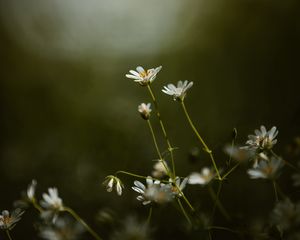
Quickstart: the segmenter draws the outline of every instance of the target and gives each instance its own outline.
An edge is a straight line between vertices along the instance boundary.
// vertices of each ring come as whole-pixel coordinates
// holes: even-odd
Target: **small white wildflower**
[[[247,172],[252,179],[262,178],[267,179],[267,178],[272,179],[276,177],[277,177],[278,174],[280,169],[282,168],[284,164],[282,160],[283,159],[271,157],[271,159],[267,161],[265,160],[260,161],[256,167],[248,170]]]
[[[161,160],[160,160],[156,162],[153,167],[155,169],[152,172],[152,176],[156,178],[161,178],[165,176],[166,174],[167,176],[168,170],[169,172],[168,166],[166,162],[167,161]]]
[[[191,82],[189,83],[186,79],[183,83],[183,81],[178,81],[177,86],[177,88],[175,85],[171,84],[169,84],[162,89],[162,90],[165,94],[173,96],[173,99],[179,101],[183,101],[186,95],[188,89],[192,87],[193,86],[193,82]]]
[[[298,226],[299,228],[300,220],[300,203],[296,204],[295,204],[288,198],[283,201],[278,202],[273,210],[271,214],[271,223],[277,226],[282,230],[286,230],[293,227]]]
[[[54,223],[48,226],[43,227],[39,228],[40,232],[39,236],[44,239],[47,240],[75,240],[79,238],[80,234],[84,232],[84,228],[83,227],[79,222],[75,222],[71,220],[68,218],[58,218]]]
[[[107,192],[113,192],[111,191],[115,188],[116,191],[119,196],[123,195],[122,194],[122,190],[124,187],[124,186],[120,179],[112,175],[108,175],[110,176],[107,176],[105,181],[103,183],[106,187]]]
[[[254,157],[255,153],[254,151],[250,151],[246,149],[241,148],[238,146],[233,146],[229,144],[224,147],[224,152],[230,156],[232,157],[232,159],[238,162],[244,162],[248,160],[253,157]]]
[[[150,118],[150,114],[152,110],[151,110],[150,106],[151,108],[151,103],[145,104],[146,103],[141,103],[138,107],[138,111],[139,111],[141,115],[144,120],[148,120]]]
[[[139,66],[136,69],[136,71],[132,70],[128,71],[132,74],[126,74],[126,77],[132,79],[136,82],[143,86],[147,86],[147,85],[152,83],[155,79],[158,72],[161,70],[162,66],[160,66],[156,68],[149,69],[146,71],[143,67]]]
[[[175,183],[171,178],[169,180],[172,191],[175,196],[179,196],[180,197],[182,196],[182,192],[184,188],[185,188],[188,181],[188,178],[185,178],[181,181],[180,177],[177,176],[175,179]]]
[[[150,225],[145,222],[139,220],[135,217],[131,216],[125,218],[122,222],[122,223],[121,227],[117,228],[110,239],[113,240],[134,240],[132,239],[141,240],[149,240],[153,238],[150,238],[151,230],[150,231],[149,226]]]
[[[167,184],[163,184],[158,180],[154,180],[150,177],[147,177],[146,181],[147,185],[147,188],[145,185],[138,181],[134,181],[134,185],[136,185],[131,188],[135,191],[141,194],[137,198],[137,200],[142,201],[142,205],[146,205],[152,202],[155,202],[160,204],[168,202],[172,200],[173,198],[173,193],[171,189],[171,186]]]
[[[36,180],[33,179],[31,183],[31,184],[28,185],[27,192],[27,196],[28,200],[32,202],[35,201],[35,191],[37,183]]]
[[[261,151],[270,149],[277,143],[277,139],[275,139],[278,134],[278,131],[274,125],[268,132],[265,127],[265,126],[262,125],[260,129],[260,130],[255,129],[255,135],[249,135],[248,137],[248,141],[246,141],[246,145],[248,145],[241,148],[247,149]]]
[[[11,213],[7,210],[3,210],[1,215],[0,216],[0,229],[8,230],[12,230],[15,226],[17,222],[21,220],[21,217],[23,214],[25,212],[20,209],[16,209],[10,214]]]
[[[58,196],[58,192],[57,188],[48,188],[48,193],[50,194],[44,193],[43,194],[43,200],[40,202],[41,204],[45,209],[59,211],[63,210],[63,204],[62,199]]]
[[[196,172],[191,173],[188,178],[188,183],[191,184],[196,184],[205,185],[209,183],[216,175],[216,174],[211,168],[205,167],[203,167],[200,173]]]

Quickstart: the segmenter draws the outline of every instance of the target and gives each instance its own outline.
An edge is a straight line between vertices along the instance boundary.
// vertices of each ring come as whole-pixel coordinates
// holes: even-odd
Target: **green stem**
[[[276,202],[280,201],[279,200],[277,189],[275,180],[272,180],[274,191]]]
[[[192,224],[192,223],[190,219],[183,206],[180,199],[178,198],[177,200],[181,210],[183,214],[189,223],[191,226]]]
[[[65,207],[64,210],[65,211],[69,213],[79,222],[83,225],[86,229],[94,238],[98,240],[102,240],[102,238],[92,229],[91,228],[83,219],[81,219],[79,215],[73,210],[71,208]]]
[[[212,220],[215,212],[215,208],[218,207],[223,216],[228,220],[230,220],[230,217],[226,210],[219,199],[220,191],[221,193],[222,182],[220,182],[220,183],[217,194],[216,194],[210,184],[208,188],[208,189],[211,196],[214,202],[214,208],[213,206],[212,217],[211,216]]]
[[[40,214],[41,212],[42,214],[43,210],[37,203],[35,199],[33,199],[32,202],[33,207],[39,211]]]
[[[230,169],[227,173],[223,175],[222,180],[223,180],[227,177],[238,167],[240,163],[238,163]]]
[[[149,226],[150,222],[152,215],[153,210],[152,207],[150,207],[148,216],[146,224],[147,223]]]
[[[10,234],[9,230],[6,230],[6,235],[8,236],[9,240],[13,240]]]
[[[239,234],[239,232],[231,229],[229,228],[218,226],[212,226],[208,227],[209,231],[211,229],[222,230],[234,233]]]
[[[298,172],[300,172],[300,169],[294,166],[294,165],[283,159],[284,163],[291,168]],[[270,150],[270,151],[274,157],[275,157],[279,159],[281,158],[272,150]]]
[[[200,142],[203,146],[205,151],[209,154],[210,157],[216,172],[219,180],[223,180],[222,179],[221,177],[215,161],[212,152],[212,150],[210,150],[201,136],[197,130],[189,115],[185,105],[183,100],[182,102],[181,100],[181,105],[184,111],[186,117],[192,129]]]
[[[150,85],[148,83],[147,87],[150,94],[155,107],[157,116],[159,120],[160,126],[167,144],[169,152],[170,152],[172,167],[173,174],[173,178],[175,178],[176,174],[175,169],[175,165],[173,153],[174,148],[172,146],[170,142],[166,131],[165,128],[163,121],[162,121],[159,109],[158,104],[156,100],[155,96]]]

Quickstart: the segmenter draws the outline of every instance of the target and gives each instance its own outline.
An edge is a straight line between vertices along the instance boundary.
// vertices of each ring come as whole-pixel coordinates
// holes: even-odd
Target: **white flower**
[[[27,197],[31,202],[34,201],[35,201],[35,191],[37,183],[36,180],[33,179],[31,183],[31,184],[28,185],[27,192]]]
[[[141,194],[137,198],[137,200],[142,201],[142,205],[146,205],[152,202],[160,203],[160,204],[168,202],[172,200],[173,198],[173,193],[169,184],[163,184],[158,180],[154,180],[150,177],[147,177],[146,181],[147,185],[147,188],[145,185],[138,181],[134,181],[134,185],[136,185],[131,188],[135,191]]]
[[[84,228],[82,226],[79,222],[75,222],[71,220],[68,218],[58,218],[53,224],[43,227],[40,228],[40,237],[47,240],[64,240],[68,239],[69,240],[73,240],[78,239],[79,235],[84,232]]]
[[[207,167],[203,167],[200,173],[196,172],[191,173],[188,178],[188,183],[191,184],[196,184],[205,185],[209,183],[216,175],[216,173],[211,169]]]
[[[176,177],[175,179],[175,183],[170,177],[169,181],[172,188],[171,188],[174,195],[177,196],[181,197],[182,196],[182,192],[184,188],[185,188],[188,181],[188,178],[185,178],[181,181],[180,177]]]
[[[271,157],[271,159],[267,161],[265,160],[260,161],[257,166],[257,167],[250,169],[247,172],[252,179],[262,178],[266,179],[267,178],[271,179],[275,178],[278,174],[280,169],[282,168],[284,164],[282,160],[283,159]]]
[[[167,176],[168,170],[169,172],[168,166],[166,162],[167,161],[161,160],[160,160],[156,162],[153,167],[155,169],[152,172],[153,177],[157,178],[161,178],[165,176],[166,174]]]
[[[122,194],[122,190],[124,187],[124,186],[120,179],[112,175],[108,175],[110,176],[107,176],[105,181],[102,183],[105,185],[108,192],[113,192],[111,191],[115,188],[116,191],[119,196],[123,195]]]
[[[299,227],[300,221],[300,203],[296,204],[292,203],[290,199],[289,200],[288,198],[283,201],[278,202],[273,210],[271,214],[271,222],[282,230],[286,230],[293,227]]]
[[[164,89],[161,90],[166,94],[173,96],[173,98],[174,100],[183,101],[186,95],[187,90],[193,86],[193,82],[188,83],[188,81],[187,80],[183,81],[185,82],[179,81],[178,80],[177,87],[176,86],[172,84],[168,84],[167,86],[164,86]]]
[[[138,107],[138,111],[139,111],[143,119],[148,120],[150,116],[151,111],[152,111],[150,107],[151,107],[151,103],[145,104],[146,103],[141,103]]]
[[[58,192],[57,188],[48,188],[48,190],[49,194],[45,193],[43,193],[43,200],[41,201],[41,205],[45,208],[50,210],[54,210],[59,211],[63,210],[63,204],[62,199],[58,196]]]
[[[227,144],[224,148],[225,153],[232,157],[232,159],[238,162],[243,162],[250,159],[250,158],[254,157],[255,153],[254,151],[250,151],[246,149],[242,148],[238,146],[234,146]]]
[[[278,134],[278,131],[274,125],[268,132],[265,127],[265,126],[262,125],[260,129],[260,130],[255,129],[255,135],[249,135],[248,138],[249,139],[246,143],[247,146],[241,148],[253,150],[257,150],[261,151],[264,150],[268,150],[272,148],[277,142],[277,140],[275,139]]]
[[[12,230],[18,221],[20,221],[22,215],[25,212],[18,208],[19,209],[16,209],[10,214],[8,210],[4,210],[0,216],[0,229],[8,230]]]
[[[161,70],[162,66],[160,66],[156,68],[148,69],[146,72],[143,67],[139,66],[136,69],[136,71],[132,70],[128,71],[132,74],[126,74],[126,77],[132,79],[134,79],[134,81],[139,83],[140,85],[145,86],[152,83],[155,79],[158,72]]]

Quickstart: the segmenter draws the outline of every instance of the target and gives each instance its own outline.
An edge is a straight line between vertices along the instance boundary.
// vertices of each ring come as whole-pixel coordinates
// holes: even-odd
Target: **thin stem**
[[[156,150],[160,160],[163,160],[162,156],[159,149],[155,135],[153,129],[152,125],[150,121],[151,120],[147,120],[148,125],[152,136],[155,147]]]
[[[177,200],[181,210],[185,217],[189,223],[191,226],[192,224],[192,223],[190,219],[183,206],[180,199],[178,198]]]
[[[280,201],[279,200],[277,189],[275,180],[272,180],[274,191],[276,202]]]
[[[238,163],[230,169],[227,173],[223,175],[222,180],[223,180],[227,177],[238,167],[240,163]]]
[[[152,215],[152,211],[153,213],[152,205],[149,210],[149,212],[148,217],[146,222],[149,226],[150,222]]]
[[[118,171],[114,174],[116,175],[120,174],[120,173],[135,177],[145,179],[149,178],[141,175],[140,175],[125,171]]]
[[[10,234],[9,230],[6,230],[6,235],[8,236],[9,240],[13,240]]]
[[[166,131],[165,128],[163,121],[162,121],[158,105],[157,101],[150,85],[148,83],[147,87],[153,102],[156,109],[156,113],[159,120],[160,126],[167,144],[169,152],[170,152],[172,167],[173,174],[173,178],[175,178],[176,174],[175,169],[175,165],[173,153],[174,148],[172,146],[170,142]]]
[[[86,229],[94,238],[98,240],[102,240],[102,239],[88,224],[73,210],[71,208],[65,207],[64,210],[65,211],[69,213],[79,222],[83,225]]]
[[[222,182],[220,182],[220,183],[217,194],[216,194],[211,186],[208,187],[209,192],[214,202],[214,205],[212,213],[212,219],[213,217],[215,212],[215,208],[218,207],[223,216],[228,220],[230,220],[230,217],[226,210],[219,199],[219,197],[222,185]]]
[[[239,232],[231,229],[229,228],[218,226],[212,226],[208,227],[209,231],[211,229],[222,230],[234,233],[239,234]]]
[[[32,202],[33,207],[39,211],[40,214],[41,212],[42,214],[43,210],[37,203],[35,199],[33,199]]]
[[[287,161],[283,159],[284,163],[291,168],[298,172],[300,172],[300,169],[294,166],[294,165]],[[274,157],[279,158],[281,158],[272,150],[270,150],[270,151]]]
[[[223,180],[222,179],[221,177],[215,161],[212,152],[212,150],[210,150],[201,136],[197,130],[189,115],[185,105],[183,100],[182,102],[181,100],[181,105],[184,111],[186,117],[192,129],[200,142],[203,146],[205,151],[209,154],[210,157],[216,172],[219,180]]]

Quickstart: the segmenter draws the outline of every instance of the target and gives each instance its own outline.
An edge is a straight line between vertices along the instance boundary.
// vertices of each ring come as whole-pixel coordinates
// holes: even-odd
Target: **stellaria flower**
[[[209,183],[216,175],[216,173],[210,168],[206,167],[202,168],[202,169],[200,173],[196,172],[191,173],[188,178],[188,183],[193,185],[196,184],[205,185]]]
[[[169,169],[167,164],[166,161],[162,160],[158,160],[154,165],[153,167],[154,169],[152,172],[152,176],[156,178],[161,178],[168,174]]]
[[[160,204],[168,202],[172,200],[174,196],[170,185],[161,183],[159,180],[154,180],[150,177],[147,177],[146,181],[147,185],[147,186],[138,181],[134,181],[134,185],[136,185],[131,188],[135,191],[141,194],[137,198],[137,200],[142,201],[142,205],[146,205],[152,202],[155,202]]]
[[[260,129],[260,130],[255,129],[255,135],[249,135],[247,140],[246,143],[247,146],[241,147],[245,149],[246,149],[262,151],[265,150],[269,150],[277,143],[277,139],[275,139],[278,134],[278,131],[274,125],[268,132],[265,127],[265,126],[262,125]]]
[[[54,210],[60,211],[63,210],[63,204],[62,199],[58,196],[58,192],[57,188],[48,188],[48,190],[49,194],[45,193],[43,193],[43,199],[41,202],[41,204],[45,209]]]
[[[7,210],[3,210],[1,215],[0,216],[0,229],[8,230],[12,230],[15,226],[17,222],[21,220],[21,216],[23,215],[24,211],[20,210],[22,209],[17,208],[10,214],[11,213]]]
[[[234,146],[227,144],[224,148],[224,152],[230,156],[232,157],[232,159],[238,162],[244,162],[250,159],[255,156],[255,151],[250,151],[246,149],[242,148],[238,146]]]
[[[281,201],[277,203],[271,214],[271,222],[275,225],[279,226],[281,230],[286,230],[293,227],[299,227],[300,223],[300,203],[296,204],[292,203],[290,199],[287,198],[283,201]]]
[[[175,182],[174,180],[170,178],[169,180],[172,191],[175,196],[179,196],[180,197],[182,196],[182,192],[184,188],[185,188],[188,181],[188,178],[185,178],[181,181],[180,177],[177,176],[175,179]]]
[[[264,160],[260,161],[256,167],[248,170],[247,172],[252,179],[262,178],[267,179],[273,179],[277,177],[279,173],[279,171],[284,165],[283,161],[281,158],[277,158],[273,157],[269,160]]]
[[[82,226],[79,222],[75,222],[71,220],[68,218],[59,218],[52,224],[47,226],[43,226],[40,228],[40,232],[39,236],[44,239],[47,240],[77,240],[80,235],[80,234],[84,232],[84,228]]]
[[[120,179],[112,175],[108,175],[110,176],[107,176],[105,182],[104,180],[103,185],[105,185],[108,192],[113,192],[111,191],[115,188],[116,191],[119,196],[123,195],[122,194],[122,190],[124,187],[124,186]]]
[[[141,115],[144,120],[148,120],[150,118],[150,114],[152,110],[151,110],[150,106],[151,108],[151,103],[145,104],[146,103],[141,103],[138,107],[138,111],[139,111]]]
[[[31,184],[28,185],[27,192],[27,196],[28,200],[32,202],[35,201],[35,192],[37,183],[36,180],[33,179],[31,183]]]
[[[136,71],[132,70],[128,71],[132,74],[126,74],[126,77],[132,79],[134,79],[134,81],[139,83],[140,85],[145,86],[152,83],[155,79],[158,72],[161,70],[162,66],[160,66],[156,68],[149,69],[146,71],[143,67],[139,66],[136,69]]]
[[[175,85],[171,84],[169,84],[162,89],[162,90],[165,94],[173,96],[173,99],[179,101],[183,101],[186,95],[188,89],[192,87],[193,86],[193,82],[188,82],[186,79],[183,83],[183,81],[178,81],[177,86],[177,88]]]

